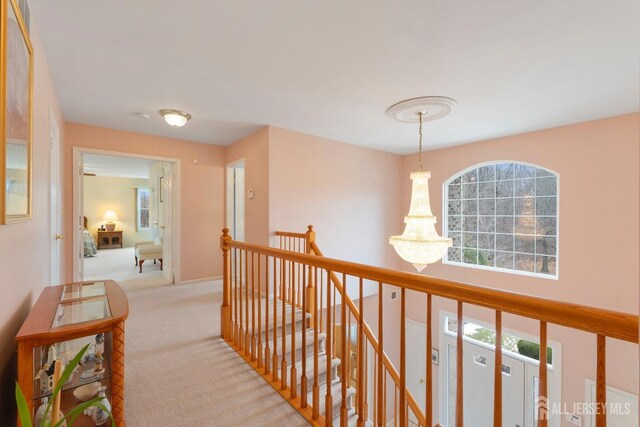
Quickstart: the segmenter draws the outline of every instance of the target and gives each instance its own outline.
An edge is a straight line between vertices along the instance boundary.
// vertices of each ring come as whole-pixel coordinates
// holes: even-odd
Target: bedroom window
[[[444,263],[470,267],[503,271],[549,278],[558,278],[558,175],[538,166],[514,162],[497,162],[475,166],[454,176],[444,183],[443,191],[446,208],[444,226],[445,234],[454,241],[444,258]]]
[[[149,198],[149,188],[137,188],[136,192],[137,206],[136,214],[137,222],[137,231],[149,229],[149,211],[150,207]]]

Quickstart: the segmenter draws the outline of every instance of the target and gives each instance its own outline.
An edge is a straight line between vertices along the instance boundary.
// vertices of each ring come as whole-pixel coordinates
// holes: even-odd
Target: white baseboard
[[[212,281],[222,280],[223,276],[215,276],[211,277],[208,277],[195,279],[177,282],[178,285],[195,283],[199,282]]]

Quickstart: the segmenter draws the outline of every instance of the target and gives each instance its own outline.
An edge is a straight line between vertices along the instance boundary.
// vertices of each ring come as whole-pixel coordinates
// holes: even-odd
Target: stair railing
[[[221,309],[222,337],[281,393],[314,425],[333,425],[334,420],[347,427],[354,418],[359,427],[372,420],[375,426],[385,426],[391,420],[403,427],[409,425],[410,411],[420,426],[433,426],[432,378],[430,352],[426,358],[425,414],[408,390],[406,383],[406,290],[417,291],[425,296],[426,348],[432,348],[432,296],[457,301],[456,391],[455,427],[463,427],[463,366],[464,304],[485,307],[495,311],[496,342],[501,342],[503,312],[539,321],[540,335],[539,361],[547,361],[547,327],[549,323],[595,334],[597,354],[596,367],[596,403],[598,408],[606,409],[606,339],[618,339],[638,345],[638,316],[629,314],[465,284],[324,257],[315,242],[315,234],[311,225],[306,233],[276,233],[282,248],[274,248],[233,241],[225,228],[221,240],[223,255],[223,303]],[[383,286],[400,287],[399,372],[385,354]],[[493,422],[495,427],[502,425],[502,348],[498,344],[495,348]],[[377,284],[377,332],[373,332],[362,316],[365,280]],[[538,401],[544,403],[548,396],[547,363],[539,363]],[[538,427],[547,427],[546,405],[538,405]],[[606,427],[606,411],[600,410],[596,415],[596,427]],[[356,285],[357,308],[347,289]],[[312,367],[307,365],[307,350],[313,353]],[[296,346],[297,328],[302,342],[300,346]],[[355,390],[355,409],[349,402]],[[337,356],[341,357],[338,376],[336,365]],[[320,352],[326,366],[320,366]],[[350,350],[355,335],[355,351]],[[336,380],[339,390],[331,386]],[[323,386],[324,399],[319,395]]]

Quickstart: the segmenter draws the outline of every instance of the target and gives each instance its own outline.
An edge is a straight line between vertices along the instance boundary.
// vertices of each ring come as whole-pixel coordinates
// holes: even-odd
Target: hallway
[[[221,303],[221,281],[209,281],[185,285],[171,285],[140,289],[127,289],[130,307],[130,313],[126,326],[126,417],[128,426],[165,425],[240,426],[307,426],[307,421],[276,392],[220,338],[219,311]]]

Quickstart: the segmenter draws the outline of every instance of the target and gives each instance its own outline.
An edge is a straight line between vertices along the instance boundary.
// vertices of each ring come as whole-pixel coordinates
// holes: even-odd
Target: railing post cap
[[[229,228],[223,228],[222,231],[222,235],[220,238],[220,246],[223,251],[228,251],[230,248],[230,242],[232,238],[229,233]]]
[[[313,225],[308,225],[308,231],[313,231]]]
[[[228,230],[230,229],[226,227],[222,229],[222,231],[223,235],[228,235],[230,230]]]

